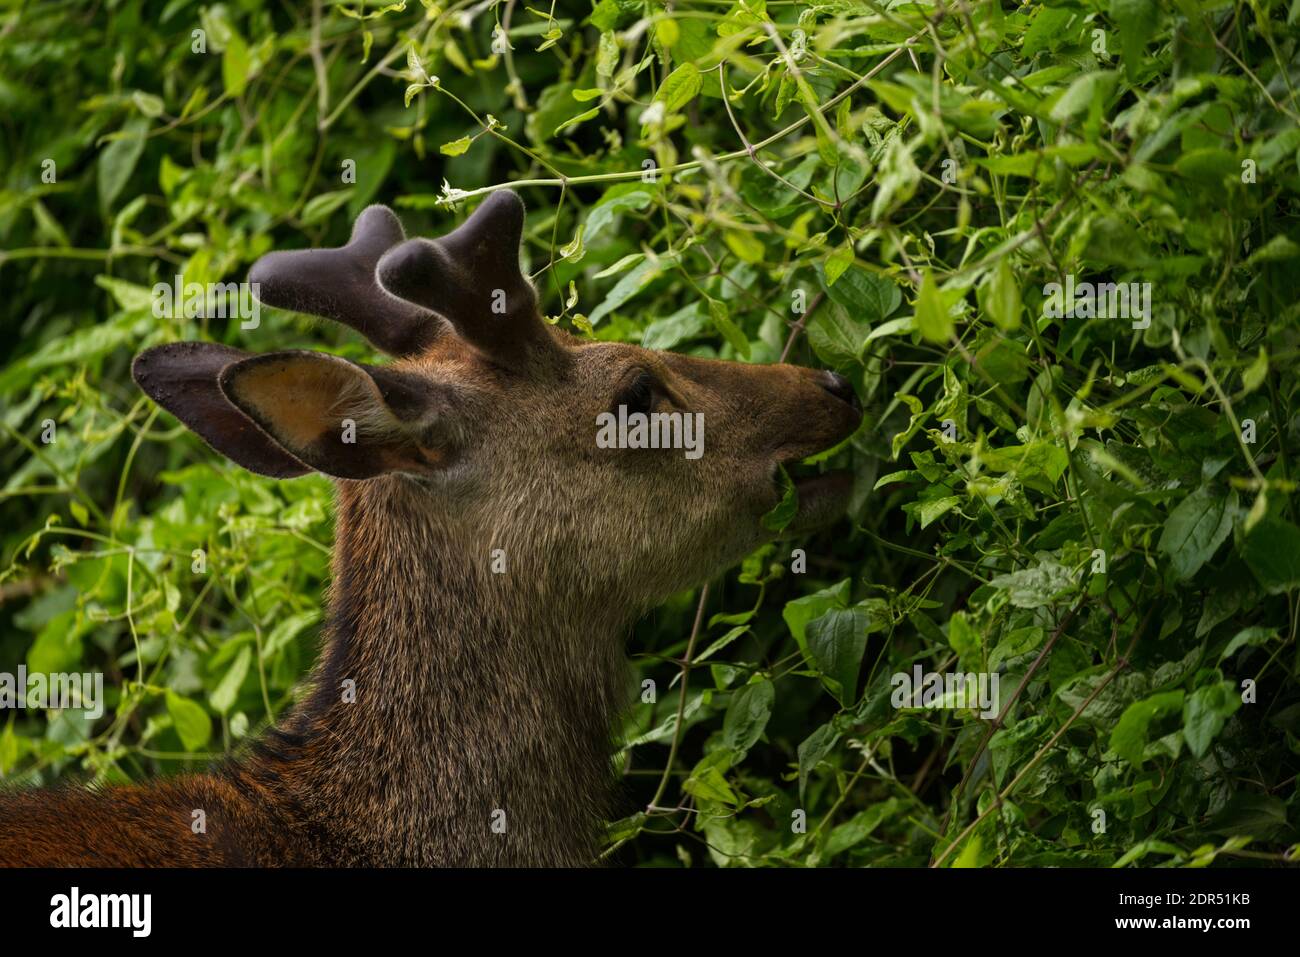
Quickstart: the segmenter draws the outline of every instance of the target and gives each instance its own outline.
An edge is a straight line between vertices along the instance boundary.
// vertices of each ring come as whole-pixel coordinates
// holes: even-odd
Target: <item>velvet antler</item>
[[[380,286],[393,295],[438,313],[452,324],[461,338],[480,350],[500,358],[518,357],[530,345],[549,341],[539,315],[535,290],[519,267],[519,251],[525,215],[523,203],[514,192],[502,191],[491,194],[459,228],[436,240],[412,239],[394,246],[380,260],[376,271]]]
[[[383,255],[406,238],[397,216],[389,208],[377,204],[364,210],[356,221],[349,243],[341,248],[270,252],[255,262],[248,276],[261,302],[276,307],[324,317],[355,328],[380,350],[396,357],[419,352],[430,344],[441,329],[438,319],[415,303],[389,295],[376,280],[375,267]]]

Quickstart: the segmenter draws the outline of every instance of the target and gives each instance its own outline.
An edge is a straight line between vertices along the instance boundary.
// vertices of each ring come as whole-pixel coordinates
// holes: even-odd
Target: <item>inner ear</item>
[[[416,439],[421,421],[431,409],[429,395],[414,378],[388,370],[368,368],[338,357],[309,351],[289,351],[249,357],[224,369],[218,383],[229,400],[295,458],[323,473],[344,479],[367,479],[389,472],[426,470],[437,465],[438,451],[423,448]]]

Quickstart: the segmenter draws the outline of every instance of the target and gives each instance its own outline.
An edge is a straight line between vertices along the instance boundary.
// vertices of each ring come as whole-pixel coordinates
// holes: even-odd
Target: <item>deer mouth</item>
[[[853,473],[845,469],[821,471],[819,466],[790,461],[782,463],[793,481],[797,499],[797,510],[794,517],[784,531],[786,535],[802,534],[820,529],[842,517],[848,506],[853,484]],[[776,479],[779,490],[779,471]]]

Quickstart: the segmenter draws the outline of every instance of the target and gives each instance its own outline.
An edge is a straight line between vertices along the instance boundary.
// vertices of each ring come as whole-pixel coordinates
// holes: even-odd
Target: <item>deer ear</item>
[[[423,447],[418,438],[422,422],[433,409],[433,401],[421,381],[396,371],[363,366],[335,356],[307,351],[287,351],[247,357],[224,368],[218,380],[223,394],[292,457],[325,474],[344,479],[366,479],[393,471],[426,471],[439,465],[440,451]]]
[[[143,391],[217,451],[234,462],[254,472],[276,478],[288,478],[304,475],[310,470],[275,443],[225,396],[217,383],[223,368],[250,356],[242,350],[214,343],[180,342],[150,348],[136,357],[132,366],[132,376]]]

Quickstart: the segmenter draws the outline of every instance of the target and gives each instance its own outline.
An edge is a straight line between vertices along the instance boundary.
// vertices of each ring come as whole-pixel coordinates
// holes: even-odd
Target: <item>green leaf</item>
[[[868,614],[861,608],[832,609],[807,625],[807,637],[809,650],[818,668],[831,681],[831,689],[843,706],[847,707],[854,703],[858,673],[867,642]]]
[[[634,265],[641,262],[647,258],[644,253],[632,253],[622,257],[614,263],[594,274],[591,278],[596,279],[607,278],[625,271]]]
[[[896,434],[891,442],[891,458],[897,459],[902,448],[914,437],[926,420],[931,417],[932,412],[926,409],[918,398],[906,393],[899,393],[897,397],[898,401],[908,406],[911,413],[908,426],[903,431]]]
[[[797,750],[798,762],[799,792],[801,803],[804,799],[808,777],[815,767],[830,753],[841,735],[829,723],[819,727],[800,743]]]
[[[645,259],[623,277],[589,315],[588,320],[593,327],[605,316],[621,306],[639,293],[662,273],[662,260]]]
[[[653,99],[663,102],[668,113],[678,112],[699,94],[702,87],[702,80],[698,67],[693,63],[688,62],[681,64],[665,78]]]
[[[159,166],[159,186],[167,196],[171,197],[179,184],[185,169],[176,163],[168,156],[164,155]]]
[[[911,149],[898,135],[889,140],[876,180],[877,188],[872,202],[871,217],[873,221],[883,220],[892,209],[907,202],[915,193],[922,174],[912,158]]]
[[[251,59],[249,49],[240,35],[232,32],[226,44],[222,62],[222,77],[225,90],[230,96],[239,97],[245,90],[251,69]]]
[[[909,469],[892,472],[878,478],[872,490],[876,491],[885,486],[896,482],[916,480],[920,477],[919,473],[914,470]]]
[[[1224,182],[1237,179],[1241,170],[1240,162],[1235,154],[1227,150],[1215,147],[1188,150],[1179,157],[1173,167],[1178,174],[1207,188],[1220,188]]]
[[[1065,449],[1048,440],[1037,440],[1025,445],[985,449],[981,453],[981,461],[990,472],[1011,472],[1021,483],[1051,495],[1056,484],[1069,466],[1069,454]]]
[[[452,156],[456,156],[463,155],[469,149],[473,142],[472,138],[467,135],[443,144],[440,148],[440,152],[445,155]]]
[[[854,263],[855,255],[853,244],[849,241],[835,248],[826,259],[824,271],[827,287],[833,285],[848,268]]]
[[[142,115],[151,119],[159,117],[162,113],[165,107],[164,101],[156,95],[136,89],[131,96],[133,102]]]
[[[1212,831],[1219,834],[1252,836],[1262,840],[1270,840],[1282,833],[1295,833],[1288,823],[1286,802],[1271,795],[1242,792],[1233,795],[1220,813],[1214,817],[1210,824]]]
[[[613,76],[618,64],[620,56],[620,50],[616,34],[611,30],[604,30],[599,37],[596,61],[596,72],[598,76],[609,78]]]
[[[284,616],[269,633],[263,644],[263,656],[267,658],[278,653],[287,646],[303,631],[319,622],[321,618],[321,611],[313,609]]]
[[[1032,21],[1025,32],[1021,50],[1024,57],[1031,58],[1045,50],[1054,49],[1063,42],[1068,42],[1072,35],[1067,29],[1071,22],[1082,18],[1081,12],[1067,7],[1058,7],[1038,6]]]
[[[733,695],[724,719],[723,728],[723,743],[735,753],[733,760],[738,762],[760,738],[770,718],[775,700],[775,689],[771,680],[761,679],[743,687]]]
[[[961,852],[953,861],[952,868],[956,869],[979,868],[983,843],[983,839],[979,833],[974,833],[963,847]]]
[[[762,516],[761,523],[769,532],[778,533],[784,530],[794,518],[798,509],[798,502],[796,486],[783,466],[778,466],[782,495],[780,501],[768,512]]]
[[[15,766],[19,757],[19,740],[13,729],[13,722],[7,722],[0,734],[0,776],[8,775]]]
[[[953,651],[963,660],[974,660],[981,648],[982,643],[980,634],[972,625],[966,612],[958,611],[953,613],[949,621],[948,640]]]
[[[1198,758],[1204,757],[1226,721],[1243,703],[1231,680],[1200,687],[1187,697],[1184,707],[1184,737],[1192,753]]]
[[[98,177],[97,181],[101,209],[107,212],[128,182],[145,146],[145,134],[150,126],[148,118],[136,117],[125,123],[120,132],[120,136],[105,146],[99,157],[97,171]]]
[[[1300,245],[1283,234],[1278,234],[1263,245],[1253,251],[1244,265],[1248,268],[1267,262],[1285,262],[1300,259]],[[1259,350],[1264,354],[1265,350],[1262,345]],[[1300,130],[1296,130],[1296,134],[1300,134]]]
[[[1141,768],[1148,737],[1148,729],[1152,721],[1163,715],[1179,711],[1183,707],[1184,691],[1177,690],[1152,696],[1134,703],[1128,706],[1113,729],[1110,738],[1110,748],[1137,768]]]
[[[1076,577],[1070,569],[1049,558],[1040,558],[1036,566],[997,576],[989,582],[990,587],[1007,589],[1011,605],[1022,608],[1039,608],[1050,604],[1058,597],[1077,588]]]
[[[554,128],[554,133],[557,134],[569,127],[579,125],[599,115],[600,111],[600,107],[595,107],[570,117],[559,124]]]
[[[817,355],[824,363],[839,369],[846,369],[860,362],[863,348],[868,332],[866,325],[851,318],[847,310],[835,302],[825,302],[813,316],[807,327],[808,341]]]
[[[1242,556],[1252,573],[1269,594],[1280,594],[1300,587],[1300,528],[1282,519],[1271,516],[1267,516],[1260,520],[1245,538],[1242,548]]]
[[[1115,24],[1121,45],[1123,60],[1128,78],[1135,81],[1138,77],[1139,69],[1144,63],[1144,50],[1154,34],[1159,18],[1159,8],[1155,0],[1110,0],[1109,10],[1110,18]]]
[[[557,27],[552,27],[543,34],[543,42],[536,47],[537,51],[541,52],[555,45],[563,36],[563,31]]]
[[[854,847],[870,836],[882,823],[893,817],[903,808],[898,798],[889,798],[856,814],[846,822],[834,828],[830,833],[823,851],[824,857],[828,861]]]
[[[154,298],[152,289],[110,276],[98,275],[93,278],[96,285],[108,291],[122,309],[136,311],[152,311]]]
[[[736,352],[744,358],[749,358],[750,348],[748,340],[741,329],[732,321],[728,307],[723,301],[711,298],[708,302],[709,316],[711,321]]]
[[[641,185],[619,184],[608,191],[602,199],[589,209],[585,221],[587,242],[594,245],[600,236],[617,221],[619,212],[628,211],[638,211],[644,209],[653,199],[655,195],[651,187]]]
[[[1022,305],[1020,289],[1009,263],[1004,256],[999,262],[997,267],[989,273],[979,290],[981,308],[1001,330],[1010,332],[1015,330],[1020,324]]]
[[[197,111],[207,102],[208,96],[208,87],[201,85],[196,86],[184,105],[180,114],[181,118],[187,118]]]
[[[323,193],[314,197],[305,204],[300,218],[304,224],[309,225],[324,221],[349,201],[353,192],[352,188]]]
[[[89,527],[90,523],[90,517],[88,509],[79,501],[73,500],[68,503],[69,510],[78,524],[84,528]]]
[[[133,328],[137,317],[130,313],[123,313],[112,321],[80,329],[63,336],[52,338],[31,354],[12,362],[0,371],[0,393],[8,393],[26,386],[43,370],[84,362],[91,362],[108,354],[134,337]]]
[[[917,503],[915,513],[922,529],[926,528],[948,512],[960,506],[962,502],[962,498],[955,496],[942,496],[942,497],[926,499]]]
[[[755,264],[762,263],[766,257],[767,250],[763,243],[754,234],[739,230],[729,230],[724,233],[723,238],[727,245],[742,261]]]
[[[560,248],[560,257],[574,263],[579,261],[587,254],[583,239],[584,231],[584,224],[579,224],[572,240]]]
[[[655,35],[658,42],[666,47],[674,47],[680,39],[680,29],[675,20],[666,18],[655,21]]]
[[[731,752],[723,749],[707,756],[696,765],[691,774],[682,784],[682,789],[698,799],[709,801],[714,801],[733,806],[739,803],[737,796],[725,777],[725,771],[729,765],[732,757]]]
[[[1042,644],[1046,634],[1045,630],[1038,626],[1029,626],[1012,630],[1004,635],[989,654],[988,668],[995,671],[1006,661],[1034,651]]]
[[[864,346],[874,340],[890,336],[915,332],[915,316],[906,316],[895,319],[889,320],[874,328],[865,338]]]
[[[1245,395],[1255,391],[1265,382],[1269,369],[1268,353],[1265,347],[1261,345],[1255,358],[1247,368],[1242,371],[1242,393]]]
[[[207,712],[197,703],[168,689],[166,693],[166,706],[174,727],[186,751],[193,752],[199,751],[207,745],[211,735],[211,721]]]
[[[886,277],[870,271],[855,264],[850,264],[833,285],[829,282],[822,263],[817,263],[818,277],[830,300],[842,307],[856,322],[872,325],[886,318],[902,303],[902,292],[896,284]]]
[[[989,753],[997,784],[1002,785],[1007,781],[1013,769],[1029,759],[1034,751],[1047,724],[1047,719],[1041,715],[1032,715],[1020,719],[1013,725],[1001,728],[989,740]]]
[[[86,630],[85,624],[78,622],[75,611],[66,611],[52,617],[39,632],[27,651],[26,662],[29,672],[48,674],[77,671],[81,663],[83,648],[82,637]]]
[[[71,244],[66,232],[61,225],[50,213],[45,204],[38,199],[34,199],[29,207],[36,221],[38,237],[62,248],[68,248]],[[138,214],[145,201],[145,197],[139,196],[118,213],[115,222],[122,221],[132,213],[132,207],[136,206],[135,213]]]
[[[414,44],[410,44],[406,50],[406,68],[408,73],[417,78],[422,79],[427,76],[425,69],[420,56]]]
[[[670,350],[683,342],[701,335],[709,321],[699,302],[695,300],[669,316],[650,323],[642,334],[641,345],[648,349]]]
[[[695,664],[707,660],[720,651],[751,630],[748,625],[740,624],[732,628],[710,644],[705,650],[696,656]]]
[[[1238,509],[1236,490],[1216,491],[1202,485],[1185,498],[1170,514],[1158,543],[1159,550],[1168,556],[1171,566],[1179,580],[1189,579],[1209,560],[1231,531]]]
[[[226,714],[234,704],[240,689],[248,673],[251,660],[251,649],[245,645],[239,652],[235,660],[216,687],[209,695],[210,705],[220,714]]]
[[[1100,111],[1105,100],[1109,97],[1117,81],[1117,74],[1113,71],[1094,71],[1083,75],[1074,80],[1057,101],[1050,114],[1052,119],[1057,122],[1065,122],[1085,111],[1091,110]]]
[[[1261,646],[1277,635],[1277,628],[1262,626],[1252,626],[1240,630],[1229,642],[1219,656],[1220,662],[1226,660],[1242,648],[1250,646]]]
[[[927,269],[923,272],[921,284],[915,305],[916,328],[927,341],[946,344],[952,336],[954,327],[949,312],[931,271]]]
[[[808,622],[819,617],[831,608],[847,608],[849,603],[851,580],[845,579],[836,584],[812,594],[788,601],[783,610],[783,618],[805,657],[810,657],[807,646],[806,631]]]

